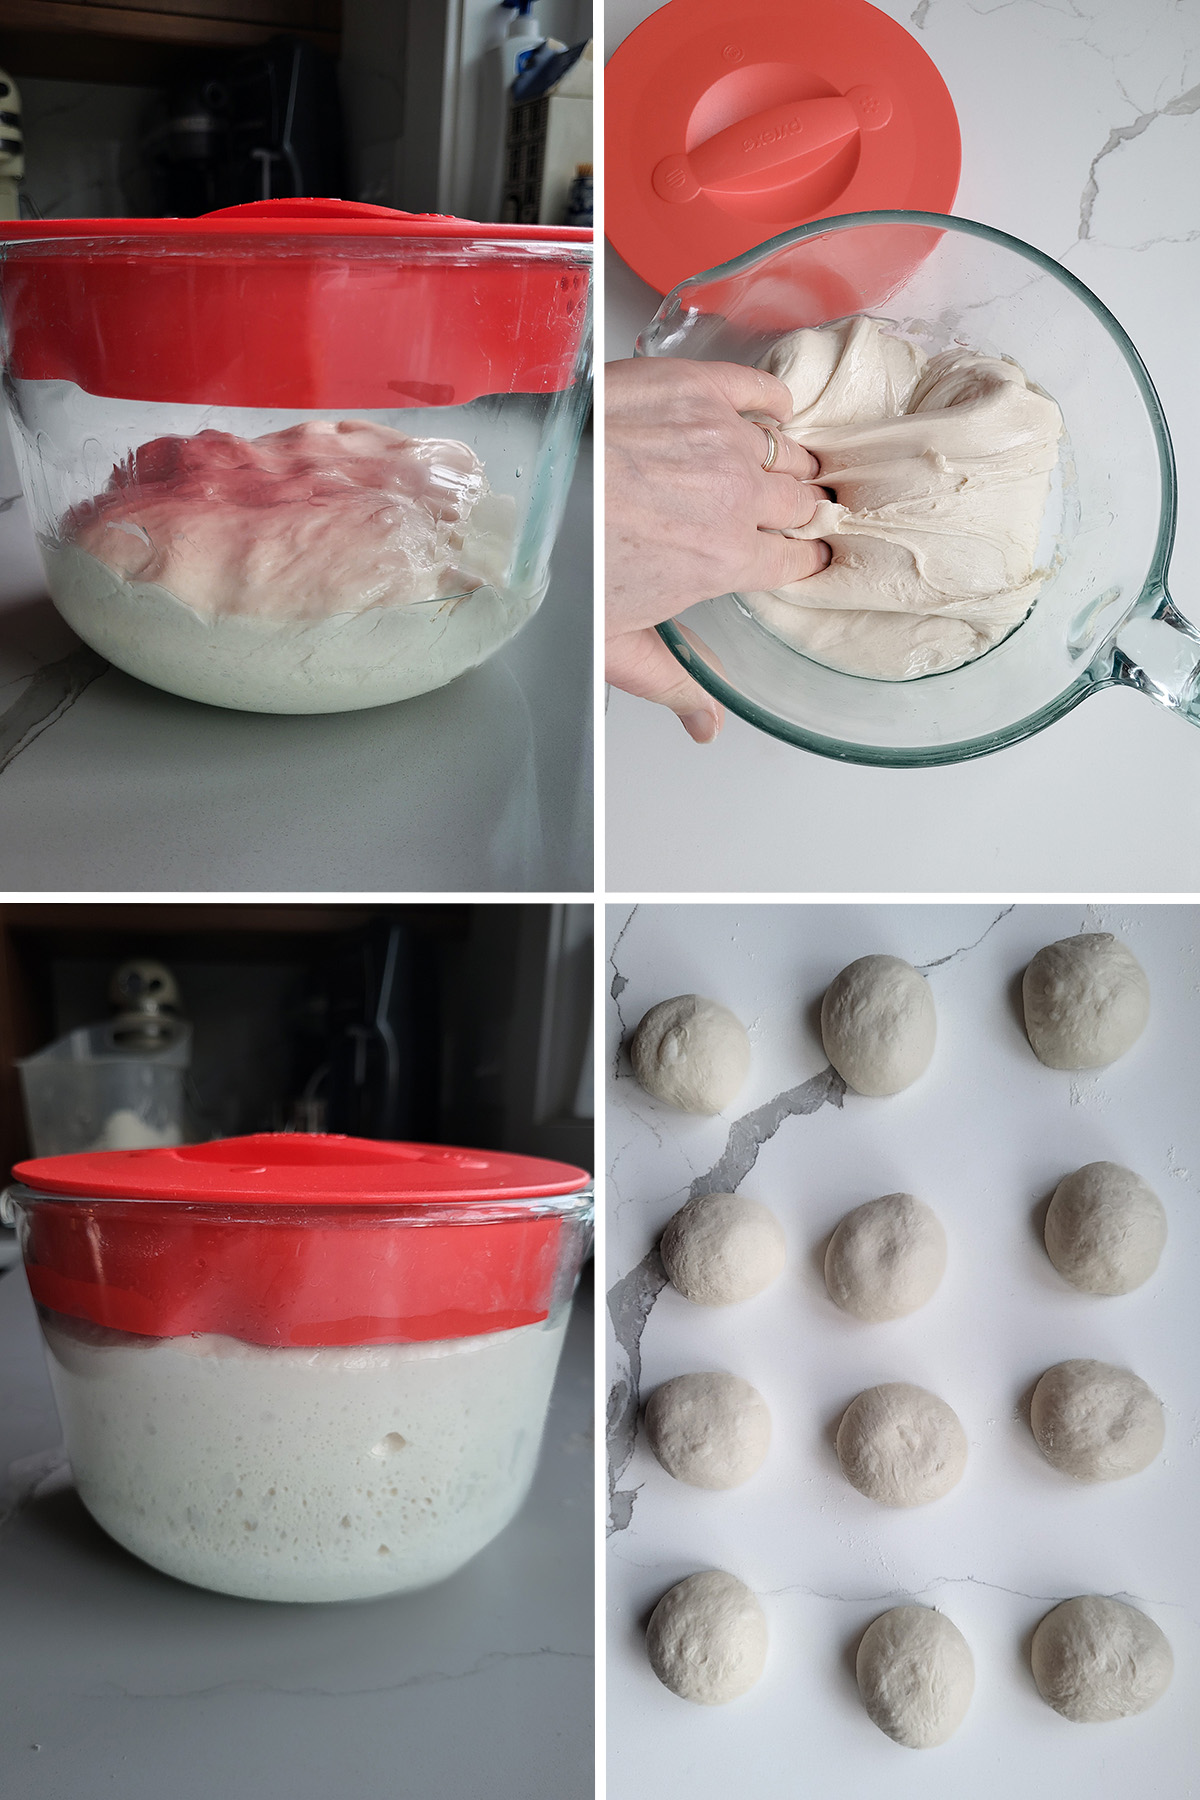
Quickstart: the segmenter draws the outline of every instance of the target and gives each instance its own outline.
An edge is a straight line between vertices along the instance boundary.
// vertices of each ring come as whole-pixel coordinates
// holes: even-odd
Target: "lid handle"
[[[652,173],[652,186],[660,199],[680,204],[696,198],[701,192],[736,188],[757,192],[782,188],[816,172],[859,132],[884,128],[892,117],[892,100],[877,86],[854,86],[843,96],[799,100],[776,105],[723,130],[688,153],[674,154],[661,160]]]
[[[280,218],[284,219],[357,218],[412,219],[440,217],[444,215],[426,213],[418,214],[368,203],[344,201],[336,198],[311,198],[303,197],[264,200],[227,207],[202,215],[207,218]]]

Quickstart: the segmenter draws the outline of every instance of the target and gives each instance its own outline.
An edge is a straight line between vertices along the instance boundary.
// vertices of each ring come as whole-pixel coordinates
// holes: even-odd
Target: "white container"
[[[30,1057],[16,1061],[34,1155],[41,1157],[86,1151],[160,1147],[181,1144],[184,1134],[184,1077],[190,1062],[191,1027],[178,1026],[175,1041],[157,1052],[121,1050],[111,1024],[77,1029]]]

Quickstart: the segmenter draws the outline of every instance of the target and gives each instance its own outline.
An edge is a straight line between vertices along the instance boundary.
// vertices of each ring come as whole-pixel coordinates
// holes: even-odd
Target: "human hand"
[[[742,416],[750,412],[781,423],[792,415],[792,398],[783,382],[761,370],[735,364],[640,358],[608,364],[605,372],[607,629],[606,679],[613,685],[672,708],[696,742],[710,742],[720,729],[724,710],[679,665],[652,627],[702,599],[739,589],[771,589],[800,580],[829,563],[829,547],[819,540],[792,540],[779,533],[809,523],[820,497],[817,460],[777,431],[774,467],[762,470],[770,449],[766,428]]]

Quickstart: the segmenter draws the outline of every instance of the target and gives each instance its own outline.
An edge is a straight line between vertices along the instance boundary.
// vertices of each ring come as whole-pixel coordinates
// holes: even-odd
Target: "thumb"
[[[700,744],[715,740],[723,722],[724,708],[685,672],[655,631],[648,627],[621,634],[609,640],[606,653],[606,680],[612,685],[632,694],[666,706],[676,713],[690,736]]]

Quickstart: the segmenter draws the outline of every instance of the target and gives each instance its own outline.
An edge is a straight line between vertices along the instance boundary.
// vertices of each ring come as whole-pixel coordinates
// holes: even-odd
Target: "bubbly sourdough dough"
[[[820,1024],[825,1051],[834,1068],[857,1093],[869,1096],[888,1096],[904,1090],[920,1077],[931,1060],[936,1038],[936,1016],[932,994],[925,979],[904,960],[888,955],[869,955],[855,961],[836,976],[823,998]]]
[[[631,1046],[631,1060],[638,1083],[653,1097],[689,1113],[711,1115],[720,1112],[738,1094],[750,1067],[750,1044],[744,1027],[731,1011],[719,1003],[691,993],[666,1000],[652,1007],[639,1022]]]
[[[891,1609],[868,1625],[857,1651],[856,1672],[863,1705],[874,1724],[897,1743],[917,1750],[946,1743],[964,1719],[974,1691],[974,1665],[971,1650],[958,1628],[942,1614],[924,1606],[906,1605]]]
[[[742,1696],[758,1681],[765,1665],[768,1637],[765,1617],[755,1595],[736,1577],[721,1571],[709,1571],[688,1577],[666,1593],[653,1611],[647,1630],[647,1650],[651,1665],[660,1682],[681,1698],[705,1705],[720,1705]]]
[[[783,589],[745,594],[750,609],[778,636],[823,663],[854,674],[896,681],[956,667],[997,644],[1025,617],[1048,573],[1034,564],[1063,422],[1056,403],[1032,389],[1017,364],[962,348],[932,356],[892,334],[886,322],[861,316],[837,324],[793,332],[776,343],[759,365],[786,382],[795,408],[783,429],[819,459],[818,483],[835,496],[820,502],[812,522],[785,535],[828,542],[833,556],[828,568]]]
[[[1068,1071],[1106,1067],[1128,1051],[1140,1036],[1149,1018],[1150,996],[1147,977],[1130,950],[1110,933],[1091,933],[1058,941],[1041,949],[1030,962],[1023,977],[1023,1002],[1027,1034],[1036,1056],[1047,1066]]]
[[[1165,1437],[1162,1404],[1147,1384],[1130,1371],[1094,1360],[1074,1359],[1053,1366],[1038,1381],[1031,1400],[1031,1427],[1041,1452],[1056,1469],[1085,1483],[1125,1478],[1146,1468],[1159,1454]]]
[[[839,1425],[835,1447],[844,1474],[851,1485],[867,1497],[894,1508],[926,1504],[943,1496],[960,1481],[967,1460],[967,1440],[957,1416],[945,1402],[920,1387],[905,1383],[887,1383],[865,1391],[852,1400]]]
[[[652,1450],[662,1467],[677,1480],[705,1489],[726,1489],[741,1485],[761,1466],[770,1443],[771,1415],[761,1395],[749,1382],[727,1373],[695,1373],[673,1378],[656,1389],[646,1406],[645,1423]]]
[[[249,440],[213,430],[146,443],[114,469],[103,491],[64,516],[55,539],[42,542],[48,582],[58,610],[85,641],[120,668],[166,691],[233,709],[300,714],[355,709],[393,702],[436,689],[489,657],[537,610],[541,593],[511,591],[506,577],[515,537],[516,501],[490,492],[482,466],[468,446],[451,440],[409,438],[380,424],[316,420]]]
[[[1076,1722],[1105,1722],[1143,1712],[1160,1698],[1169,1685],[1173,1674],[1173,1655],[1169,1642],[1156,1623],[1135,1607],[1103,1596],[1082,1596],[1061,1603],[1042,1619],[1035,1631],[1031,1647],[1032,1670],[1037,1687],[1048,1704],[1067,1719]]]
[[[1140,1176],[1118,1164],[1102,1161],[1087,1165],[1066,1176],[1056,1189],[1047,1212],[1044,1234],[1048,1256],[1065,1279],[1084,1292],[1110,1296],[1127,1294],[1143,1284],[1156,1270],[1167,1235],[1166,1213],[1156,1194]]]
[[[827,1249],[824,1267],[828,1291],[840,1308],[870,1323],[891,1320],[910,1314],[926,1303],[937,1288],[945,1269],[947,1250],[944,1230],[933,1211],[910,1194],[888,1195],[855,1208],[838,1224]]]
[[[777,1219],[765,1206],[743,1195],[713,1193],[690,1200],[668,1222],[660,1243],[660,1254],[670,1282],[686,1298],[698,1304],[718,1306],[740,1302],[761,1292],[782,1273],[786,1255],[786,1239]]]

